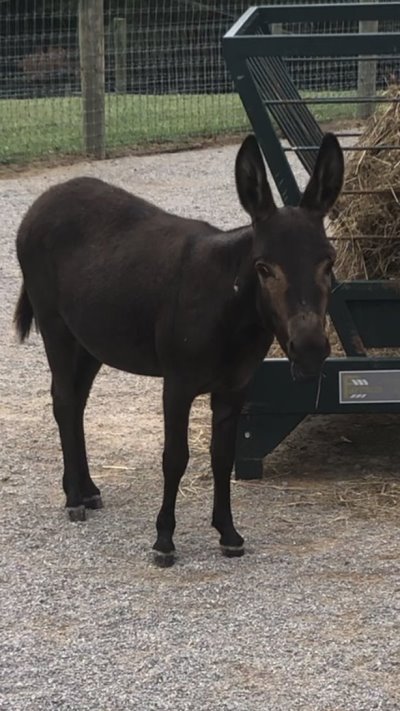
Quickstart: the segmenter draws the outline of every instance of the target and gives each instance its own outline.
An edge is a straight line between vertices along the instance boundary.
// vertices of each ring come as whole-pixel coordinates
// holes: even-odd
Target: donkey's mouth
[[[321,366],[317,369],[314,368],[312,369],[305,368],[295,361],[290,361],[290,369],[292,378],[294,382],[303,382],[315,380],[319,378],[321,373]]]

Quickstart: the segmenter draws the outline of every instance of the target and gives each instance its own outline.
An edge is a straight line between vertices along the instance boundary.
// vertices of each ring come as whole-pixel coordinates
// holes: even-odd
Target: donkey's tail
[[[29,335],[31,328],[34,315],[32,306],[30,301],[24,284],[23,283],[14,316],[14,323],[20,342],[23,342]]]

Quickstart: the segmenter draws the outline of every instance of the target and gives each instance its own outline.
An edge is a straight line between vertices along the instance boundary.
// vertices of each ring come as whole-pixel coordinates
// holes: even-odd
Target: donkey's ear
[[[264,163],[256,139],[253,135],[249,135],[243,142],[237,156],[235,168],[236,183],[238,195],[243,208],[248,212],[254,222],[269,216],[277,209],[267,179]]]
[[[343,153],[339,143],[335,135],[330,132],[324,135],[318,155],[313,173],[301,199],[300,203],[300,207],[326,215],[334,204],[339,194],[342,187],[344,174],[344,162]]]

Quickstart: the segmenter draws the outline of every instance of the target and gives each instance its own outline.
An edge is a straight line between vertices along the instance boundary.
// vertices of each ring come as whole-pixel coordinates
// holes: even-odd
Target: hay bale
[[[340,279],[391,279],[400,277],[400,103],[382,104],[365,125],[365,129],[357,145],[368,146],[366,150],[352,152],[346,162],[344,189],[350,193],[342,195],[335,209],[335,215],[329,229],[330,236],[334,239],[337,252],[336,273]],[[400,100],[400,87],[389,87],[384,96]],[[394,147],[389,149],[375,147],[382,144]]]

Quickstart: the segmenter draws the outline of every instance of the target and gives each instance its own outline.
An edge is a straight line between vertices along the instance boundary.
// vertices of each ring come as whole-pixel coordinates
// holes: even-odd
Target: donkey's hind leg
[[[77,401],[77,414],[78,442],[81,449],[80,454],[80,459],[79,474],[84,506],[89,509],[99,509],[103,507],[100,491],[91,478],[87,460],[84,430],[84,412],[88,397],[94,380],[102,364],[88,353],[83,347],[79,346],[75,366],[75,390]]]
[[[56,316],[39,324],[52,374],[52,383],[51,390],[54,416],[59,428],[64,464],[63,486],[66,496],[66,507],[71,521],[85,521],[85,505],[99,507],[101,500],[96,501],[96,497],[100,497],[100,493],[90,478],[86,455],[83,422],[83,413],[93,380],[100,367],[100,363],[90,356],[78,343],[60,317]]]

